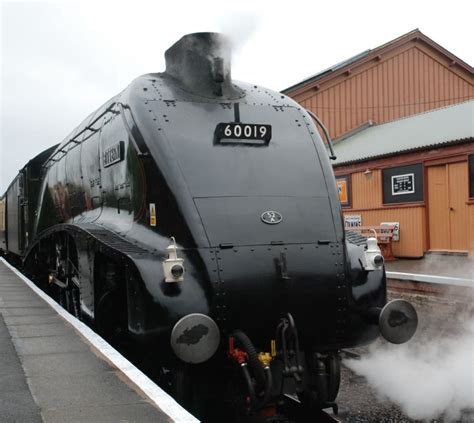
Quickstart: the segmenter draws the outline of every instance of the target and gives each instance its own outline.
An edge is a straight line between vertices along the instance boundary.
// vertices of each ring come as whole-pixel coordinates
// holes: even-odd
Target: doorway
[[[468,207],[466,203],[468,196],[468,173],[467,162],[458,162],[435,166],[431,166],[427,168],[428,184],[428,217],[429,229],[430,251],[468,252]]]

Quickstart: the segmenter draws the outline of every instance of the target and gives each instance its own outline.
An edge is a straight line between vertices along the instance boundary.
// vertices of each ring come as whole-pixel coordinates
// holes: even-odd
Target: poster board
[[[423,165],[420,163],[412,165],[400,166],[391,168],[383,169],[383,204],[391,204],[411,202],[420,202],[424,200],[423,187]]]
[[[355,227],[359,227],[362,226],[362,218],[360,214],[354,215],[356,214],[352,215],[344,215],[344,225],[346,229]]]
[[[381,222],[380,225],[381,227],[386,226],[394,226],[393,233],[392,241],[400,241],[400,222]]]
[[[348,176],[344,176],[336,177],[336,184],[338,192],[340,202],[341,202],[342,207],[350,207],[351,205],[350,178],[349,174]]]

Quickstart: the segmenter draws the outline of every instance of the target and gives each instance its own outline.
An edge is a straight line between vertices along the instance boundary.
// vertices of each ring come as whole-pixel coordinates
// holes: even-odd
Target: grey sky
[[[125,2],[1,2],[1,98],[0,193],[4,191],[18,170],[32,157],[49,146],[61,141],[84,117],[126,86],[137,75],[164,70],[164,51],[184,34],[199,31],[222,31],[231,35],[236,44],[233,62],[233,77],[278,90],[285,88],[321,70],[367,49],[376,47],[413,29],[417,28],[469,64],[474,62],[474,49],[472,45],[472,19],[474,8],[470,0],[450,1],[371,1],[367,0],[323,2],[311,1],[257,1],[241,0],[234,2],[204,0],[194,1],[179,1]]]

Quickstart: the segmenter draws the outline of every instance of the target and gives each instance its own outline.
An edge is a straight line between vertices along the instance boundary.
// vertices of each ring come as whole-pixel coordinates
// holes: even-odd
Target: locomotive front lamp
[[[380,254],[378,254],[374,256],[373,260],[375,267],[379,268],[382,267],[383,263],[384,263],[384,259],[382,255]]]
[[[183,276],[184,272],[184,267],[180,264],[175,264],[171,269],[171,273],[173,277],[175,280],[178,279]]]
[[[373,237],[369,237],[367,240],[367,248],[365,252],[364,251],[365,257],[365,262],[364,269],[368,271],[372,271],[381,269],[384,263],[384,259],[378,246],[377,241],[376,235]]]
[[[184,281],[184,259],[178,257],[177,252],[177,248],[175,238],[171,237],[172,242],[167,248],[168,257],[163,263],[163,269],[166,283],[171,283],[180,282]]]

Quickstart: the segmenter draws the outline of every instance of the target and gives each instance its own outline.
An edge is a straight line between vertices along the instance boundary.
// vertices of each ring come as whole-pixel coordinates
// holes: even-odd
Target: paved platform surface
[[[432,253],[428,253],[422,259],[399,259],[385,263],[388,278],[409,280],[421,282],[447,284],[469,287],[474,287],[474,259],[467,256]]]
[[[116,368],[108,362],[63,318],[46,302],[0,260],[0,422],[152,422],[156,423],[174,421],[154,404]]]
[[[1,382],[0,403],[0,420],[5,421],[42,422],[40,410],[33,398],[26,382],[24,371],[16,352],[8,330],[1,315],[0,316],[0,378]]]

